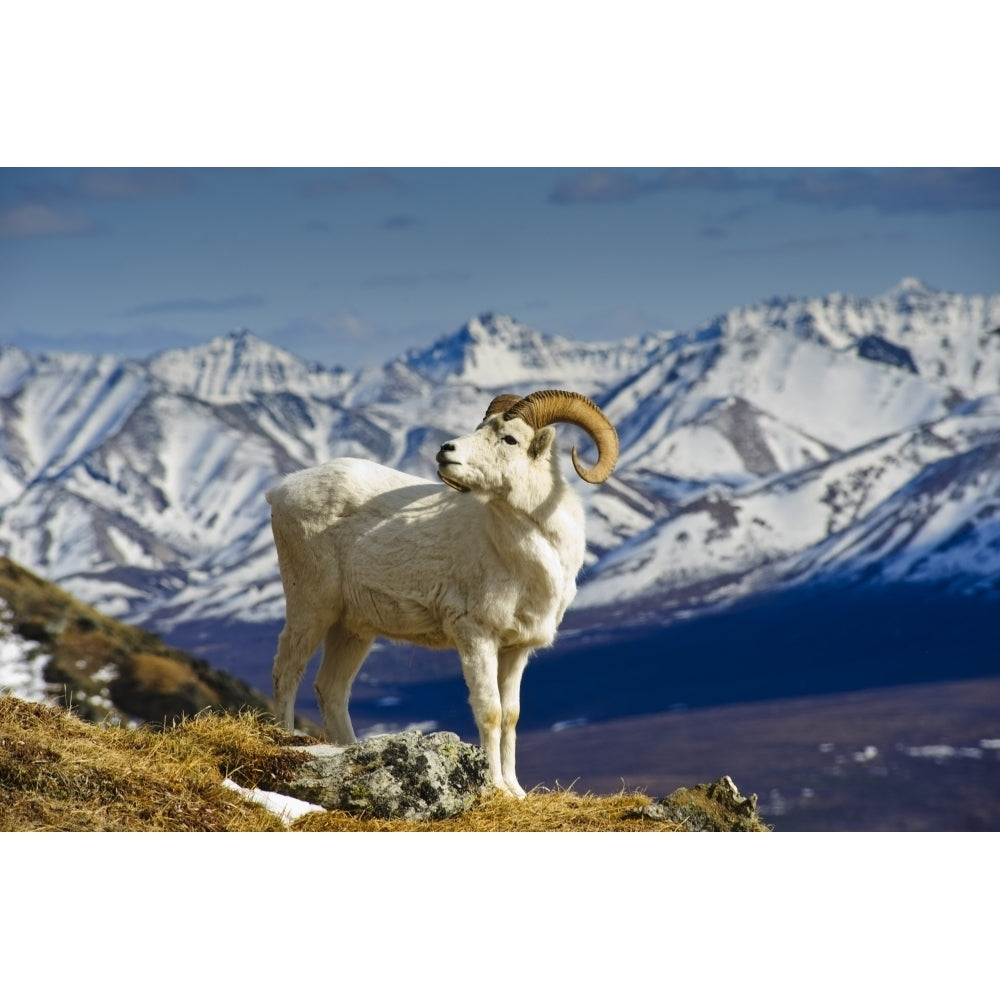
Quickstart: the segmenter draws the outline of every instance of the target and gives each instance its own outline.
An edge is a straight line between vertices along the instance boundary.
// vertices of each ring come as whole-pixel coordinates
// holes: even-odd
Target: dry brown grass
[[[310,738],[292,735],[251,712],[234,715],[205,712],[168,728],[97,726],[59,709],[0,695],[0,831],[278,831],[286,829],[275,815],[221,785],[225,776],[245,787],[266,786],[270,780],[288,776],[301,755],[294,749]],[[307,814],[292,825],[291,830],[361,832],[444,831],[457,832],[670,830],[668,825],[625,817],[627,812],[650,801],[646,795],[625,791],[605,798],[558,789],[533,791],[523,803],[501,795],[488,796],[461,817],[447,821],[420,822],[367,820],[336,812]]]
[[[188,831],[263,830],[283,829],[276,817],[221,785],[222,776],[230,773],[237,782],[251,785],[266,770],[288,768],[289,750],[253,718],[205,714],[168,729],[101,727],[82,721],[66,711],[0,696],[0,830]]]
[[[312,813],[301,818],[294,824],[293,829],[308,831],[403,832],[435,831],[453,832],[658,832],[683,830],[680,826],[627,817],[626,813],[652,801],[645,794],[625,791],[609,796],[578,795],[570,790],[534,789],[523,802],[497,792],[487,796],[476,806],[455,819],[427,822],[362,819],[338,812]]]
[[[214,693],[198,680],[192,680],[191,672],[187,665],[168,657],[151,653],[137,652],[132,657],[133,675],[136,681],[149,691],[165,694],[174,693],[186,686],[193,688],[206,704],[210,704]]]

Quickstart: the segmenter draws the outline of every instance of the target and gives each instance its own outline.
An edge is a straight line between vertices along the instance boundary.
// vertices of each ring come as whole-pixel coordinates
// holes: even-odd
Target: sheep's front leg
[[[531,651],[527,649],[514,648],[501,651],[498,660],[498,677],[502,716],[501,721],[500,752],[503,780],[509,791],[519,798],[525,798],[526,794],[518,782],[515,769],[516,725],[519,718],[519,695],[522,676]]]
[[[486,754],[491,782],[496,787],[505,792],[509,790],[503,778],[500,753],[501,727],[501,701],[498,682],[497,646],[485,640],[474,641],[462,645],[459,650],[464,677],[470,693],[470,702],[479,732],[481,746]]]

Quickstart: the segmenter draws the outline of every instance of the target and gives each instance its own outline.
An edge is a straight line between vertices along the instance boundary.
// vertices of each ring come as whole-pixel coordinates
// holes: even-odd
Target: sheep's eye
[[[510,435],[507,435],[502,439],[505,444],[510,445],[515,445],[518,443],[516,438]]]

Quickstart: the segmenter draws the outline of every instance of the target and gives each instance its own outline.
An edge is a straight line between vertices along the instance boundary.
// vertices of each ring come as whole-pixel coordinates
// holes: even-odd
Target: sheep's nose
[[[446,453],[455,452],[455,444],[452,442],[445,442],[441,447],[435,457],[435,459],[439,464],[447,461]]]

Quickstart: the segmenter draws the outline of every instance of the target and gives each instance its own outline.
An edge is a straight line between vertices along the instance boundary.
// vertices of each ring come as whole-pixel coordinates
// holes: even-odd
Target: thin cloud
[[[624,202],[666,191],[700,189],[723,191],[733,191],[752,186],[759,186],[759,181],[741,171],[718,168],[673,168],[645,177],[631,170],[601,168],[583,171],[557,181],[548,197],[549,203],[563,205]]]
[[[346,309],[334,312],[298,318],[278,329],[275,335],[301,341],[344,338],[356,340],[377,336],[377,329],[354,312]]]
[[[395,215],[386,219],[380,224],[380,228],[387,231],[402,231],[415,228],[420,225],[419,220],[412,216],[408,215]]]
[[[346,194],[356,194],[399,187],[399,182],[388,171],[380,169],[357,171],[340,171],[317,177],[302,184],[298,189],[300,195],[307,197],[321,197]]]
[[[635,171],[599,169],[584,171],[558,180],[548,197],[549,203],[565,205],[630,201],[662,192],[697,189],[716,192],[767,191],[780,200],[840,209],[871,207],[885,213],[921,212],[926,213],[1000,209],[1000,168],[868,168],[771,170],[731,168],[683,168],[666,170],[648,176]]]
[[[169,342],[179,346],[197,346],[205,341],[200,333],[194,334],[175,328],[147,325],[116,333],[90,329],[73,330],[54,334],[46,330],[32,329],[18,329],[12,339],[32,355],[50,352],[67,353],[80,353],[116,356],[120,358],[137,358],[149,353],[141,350],[140,346],[149,342],[156,343]]]
[[[743,206],[722,214],[708,213],[704,214],[704,224],[699,231],[700,236],[707,239],[726,239],[731,236],[732,224],[740,221],[750,214],[750,208]]]
[[[401,232],[418,228],[422,226],[421,221],[411,215],[399,214],[387,218],[378,224],[378,228],[387,232]],[[336,226],[331,222],[320,219],[312,219],[307,221],[302,225],[305,232],[331,234],[338,231]]]
[[[87,198],[104,199],[130,199],[173,196],[188,193],[193,186],[188,176],[178,169],[98,169],[81,171],[75,178],[75,187],[80,195]]]
[[[174,169],[146,168],[121,169],[97,168],[77,170],[66,184],[50,183],[24,184],[21,189],[24,200],[54,204],[60,202],[86,200],[122,200],[176,196],[187,193],[194,188],[190,176],[182,171]]]
[[[740,256],[769,254],[804,253],[819,253],[840,250],[864,244],[874,244],[883,243],[890,244],[904,242],[907,238],[902,232],[876,234],[872,233],[862,233],[855,237],[820,237],[809,239],[797,239],[765,244],[723,249],[717,252],[727,256]]]
[[[73,235],[90,235],[104,231],[105,227],[97,222],[84,211],[88,202],[164,197],[183,194],[192,188],[191,180],[181,171],[170,169],[101,169],[77,170],[66,183],[19,183],[17,194],[8,205],[0,211],[0,238],[43,237]]]
[[[98,232],[100,228],[94,221],[84,214],[74,210],[66,211],[35,203],[23,203],[0,211],[0,238],[14,239],[32,237],[43,237],[67,235],[91,235]]]
[[[777,186],[776,193],[782,200],[803,202],[834,208],[873,207],[885,213],[916,212],[938,213],[968,210],[1000,210],[1000,168],[892,168],[882,170],[846,169],[831,171],[797,171]]]
[[[349,310],[343,310],[335,312],[300,317],[274,331],[274,340],[287,346],[301,357],[313,358],[324,364],[345,365],[354,362],[359,347],[368,347],[371,343],[383,341],[386,335],[356,313]]]
[[[445,284],[459,284],[468,281],[471,277],[470,273],[459,271],[439,271],[423,273],[402,273],[375,275],[368,277],[363,283],[364,287],[377,288],[402,288],[434,283]]]
[[[128,309],[124,314],[129,317],[176,312],[203,311],[218,311],[232,309],[256,308],[265,304],[266,300],[261,296],[254,294],[244,294],[222,299],[192,298],[168,300],[140,305]]]
[[[649,185],[642,182],[634,172],[598,169],[594,169],[557,181],[548,198],[549,203],[561,205],[631,201],[643,194],[649,193]]]

